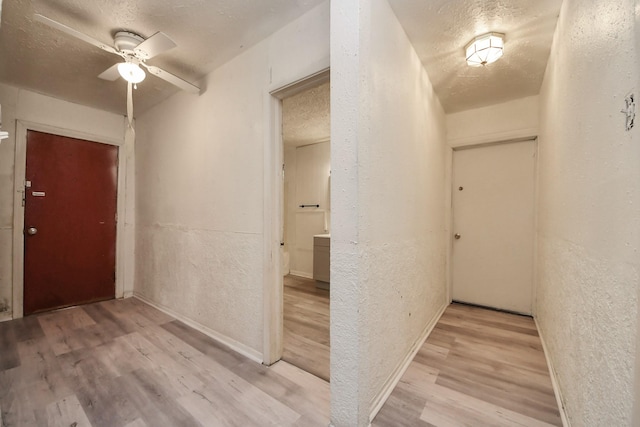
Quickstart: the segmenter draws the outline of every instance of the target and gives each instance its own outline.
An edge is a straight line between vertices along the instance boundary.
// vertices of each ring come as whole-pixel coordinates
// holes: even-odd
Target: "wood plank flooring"
[[[329,422],[329,387],[326,382],[285,362],[279,362],[269,369],[232,351],[182,323],[138,300],[133,298],[96,303],[0,323],[0,426],[128,426],[132,427],[183,426],[326,426]]]
[[[329,386],[327,382],[283,361],[268,368],[249,360],[180,322],[136,299],[107,301],[0,323],[0,426],[130,426],[326,426],[329,422]],[[376,427],[419,426],[557,426],[561,423],[540,341],[533,321],[529,318],[454,304],[448,308],[372,424]],[[328,303],[300,302],[296,307],[319,315],[328,308]],[[302,282],[291,285],[301,299],[305,292],[316,293]],[[320,344],[309,348],[327,348],[327,356],[321,356],[328,369],[328,320],[327,332]]]
[[[329,382],[330,367],[329,326],[329,291],[316,288],[314,280],[289,275],[284,277],[284,315],[283,334],[284,348],[282,359]]]
[[[401,380],[373,422],[373,427],[426,426],[562,426],[544,354],[535,324],[531,318],[452,303],[447,309],[403,376]]]

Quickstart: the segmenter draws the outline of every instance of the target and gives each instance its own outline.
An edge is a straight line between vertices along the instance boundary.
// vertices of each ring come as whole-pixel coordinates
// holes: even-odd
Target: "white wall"
[[[633,425],[640,425],[640,306],[637,310],[636,331],[636,345],[635,368],[635,384],[634,388],[635,392],[634,401],[634,412]],[[635,0],[636,5],[635,10],[635,42],[636,62],[640,64],[640,0]],[[640,89],[640,72],[636,77],[636,98]],[[637,123],[635,129],[634,139],[637,140],[640,132],[640,127]],[[638,293],[637,300],[640,305],[640,286],[637,286]]]
[[[284,246],[290,252],[291,274],[309,278],[313,278],[313,235],[330,232],[330,207],[328,202],[329,190],[329,172],[331,167],[330,150],[330,142],[307,145],[285,151],[286,182],[288,193],[285,198],[287,206],[286,223],[288,243]],[[319,204],[321,208],[300,208],[300,204]]]
[[[632,132],[624,131],[623,98],[632,88],[638,96],[638,65],[634,42],[634,0],[621,0],[615,3],[564,0],[540,97],[539,178],[539,263],[536,312],[541,334],[546,343],[550,359],[557,376],[571,426],[631,426],[634,394],[634,361],[636,354],[639,268],[638,247],[640,240],[640,137],[637,126]]]
[[[0,320],[12,318],[12,263],[13,243],[13,204],[15,149],[16,116],[19,90],[14,87],[0,84],[0,103],[2,107],[2,130],[9,132],[9,138],[0,142]]]
[[[181,92],[139,117],[136,147],[137,187],[137,235],[136,294],[191,320],[251,357],[262,361],[263,339],[264,185],[266,151],[269,143],[266,106],[270,91],[329,66],[329,2],[321,5],[209,74],[205,81],[206,90],[200,97]]]
[[[284,203],[283,218],[284,244],[284,250],[292,254],[296,237],[295,232],[295,191],[297,166],[296,161],[296,147],[289,147],[285,146],[283,156],[285,167],[284,187],[283,191]],[[290,262],[293,266],[293,261],[291,258]]]
[[[332,93],[339,94],[331,97],[332,208],[331,289],[331,419],[334,426],[367,426],[372,412],[429,326],[446,304],[445,181],[445,117],[428,77],[406,35],[386,1],[341,0],[332,3],[331,16]]]
[[[450,146],[457,147],[468,145],[511,140],[520,138],[538,136],[538,124],[539,96],[530,96],[506,102],[446,115],[447,138]]]
[[[14,191],[15,156],[17,120],[57,128],[63,131],[70,131],[124,143],[125,121],[122,116],[67,102],[0,83],[0,103],[2,107],[2,129],[9,132],[10,136],[0,143],[0,319],[12,317],[12,284],[14,279],[12,273]],[[126,287],[132,287],[132,275],[126,277]],[[133,245],[131,241],[128,247],[132,255]],[[126,155],[125,150],[121,150],[121,155]],[[120,273],[125,274],[124,265]],[[128,208],[133,209],[132,203]]]

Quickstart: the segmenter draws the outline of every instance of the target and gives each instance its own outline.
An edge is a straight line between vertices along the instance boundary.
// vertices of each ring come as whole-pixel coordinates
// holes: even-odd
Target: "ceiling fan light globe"
[[[146,74],[139,65],[129,62],[124,62],[117,65],[118,71],[122,78],[129,82],[136,84],[141,82],[146,78]]]

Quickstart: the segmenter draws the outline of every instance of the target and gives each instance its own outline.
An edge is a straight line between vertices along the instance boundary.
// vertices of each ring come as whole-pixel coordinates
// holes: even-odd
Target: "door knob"
[[[457,232],[454,236],[455,239],[457,240],[461,238],[461,235],[458,233]]]
[[[27,229],[27,234],[29,235],[33,235],[37,234],[37,228],[33,227],[31,227]]]

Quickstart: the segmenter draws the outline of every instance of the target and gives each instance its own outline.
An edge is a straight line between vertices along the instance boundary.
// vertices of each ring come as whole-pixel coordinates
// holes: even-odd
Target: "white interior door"
[[[529,314],[532,306],[535,182],[535,163],[536,143],[532,140],[456,150],[453,156],[453,231],[455,235],[453,242],[452,265],[453,300]]]

